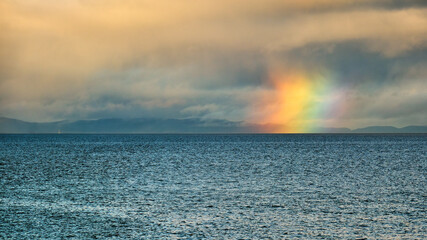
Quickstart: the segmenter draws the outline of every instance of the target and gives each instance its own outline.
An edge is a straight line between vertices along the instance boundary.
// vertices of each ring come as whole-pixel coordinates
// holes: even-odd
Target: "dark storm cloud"
[[[408,51],[397,56],[389,57],[377,52],[365,51],[363,41],[351,41],[353,42],[318,44],[313,44],[279,54],[279,58],[292,59],[292,64],[304,69],[327,69],[337,88],[345,89],[346,93],[340,104],[346,108],[339,117],[344,125],[350,127],[355,127],[362,125],[386,124],[403,126],[409,123],[422,125],[426,124],[427,111],[425,107],[427,100],[426,80],[427,52],[426,48]]]
[[[349,111],[335,122],[351,127],[362,125],[374,118],[376,122],[386,118],[392,123],[404,124],[405,116],[415,116],[415,110],[420,117],[408,117],[407,124],[422,123],[427,116],[419,107],[423,103],[426,86],[426,69],[427,10],[425,1],[346,1],[333,0],[285,1],[278,0],[256,1],[172,1],[72,1],[11,1],[7,0],[0,3],[2,33],[0,37],[0,115],[35,121],[113,117],[185,117],[220,118],[238,121],[247,119],[253,109],[252,105],[263,92],[270,89],[269,78],[272,65],[285,69],[296,68],[308,73],[329,72],[341,86],[349,86]],[[400,110],[386,105],[392,100],[398,102]],[[377,104],[368,104],[374,100],[372,93],[378,96]]]
[[[364,51],[365,43],[358,41],[351,42],[319,44],[312,44],[280,54],[278,58],[288,59],[292,59],[292,63],[307,69],[325,68],[334,72],[337,76],[339,81],[345,84],[370,84],[375,90],[379,86],[384,86],[392,84],[396,81],[406,81],[405,76],[411,67],[427,61],[427,48],[423,48],[409,51],[394,57],[388,57],[378,52]],[[421,72],[419,77],[424,77]]]

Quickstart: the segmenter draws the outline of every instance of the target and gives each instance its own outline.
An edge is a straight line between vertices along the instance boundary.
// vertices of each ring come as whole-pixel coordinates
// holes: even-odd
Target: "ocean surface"
[[[257,135],[0,135],[0,239],[77,238],[82,239],[296,239],[427,239],[427,135]]]

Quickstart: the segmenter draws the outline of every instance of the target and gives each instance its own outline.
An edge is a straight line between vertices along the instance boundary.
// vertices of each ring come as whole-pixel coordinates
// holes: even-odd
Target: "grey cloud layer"
[[[425,105],[426,73],[421,70],[427,67],[427,10],[425,1],[336,1],[330,0],[314,1],[209,1],[205,0],[192,3],[185,1],[55,1],[7,1],[0,3],[1,14],[0,57],[0,115],[35,121],[111,117],[211,117],[244,121],[259,91],[270,87],[266,82],[270,66],[280,62],[287,68],[294,66],[311,73],[325,69],[335,74],[341,86],[351,86],[348,105],[355,107],[339,118],[343,126],[353,127],[384,120],[392,124],[424,124],[427,114],[420,106]],[[389,105],[390,101],[399,102],[395,107]]]

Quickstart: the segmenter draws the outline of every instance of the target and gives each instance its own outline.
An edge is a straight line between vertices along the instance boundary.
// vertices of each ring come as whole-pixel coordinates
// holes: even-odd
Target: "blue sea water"
[[[80,239],[103,238],[120,239],[269,239],[427,239],[427,135],[260,135],[0,135],[0,239],[76,238]]]

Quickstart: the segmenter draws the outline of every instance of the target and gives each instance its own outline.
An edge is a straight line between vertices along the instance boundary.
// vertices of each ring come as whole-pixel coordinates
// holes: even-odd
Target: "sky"
[[[269,132],[309,132],[321,127],[345,127],[354,128],[375,125],[390,125],[398,127],[409,125],[427,125],[427,1],[421,0],[303,0],[297,1],[275,0],[177,0],[171,1],[155,0],[2,0],[0,6],[0,116],[40,122],[64,120],[111,118],[185,118],[219,119],[257,125]]]

